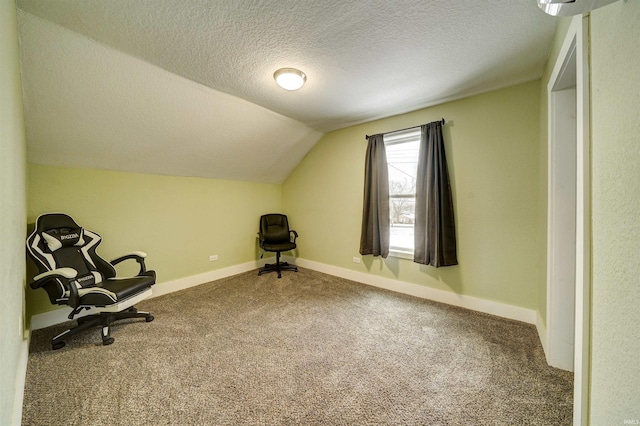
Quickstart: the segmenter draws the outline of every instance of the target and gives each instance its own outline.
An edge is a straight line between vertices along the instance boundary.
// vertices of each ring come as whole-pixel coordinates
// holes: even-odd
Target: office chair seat
[[[67,318],[77,320],[77,326],[63,332],[52,339],[52,349],[61,349],[65,344],[65,339],[80,332],[95,326],[101,326],[102,339],[103,345],[110,345],[114,340],[110,335],[110,326],[112,322],[122,319],[133,318],[144,318],[147,323],[155,318],[148,312],[139,312],[133,305],[151,295],[156,279],[155,271],[146,271],[145,252],[133,252],[108,262],[95,252],[102,239],[98,234],[81,227],[69,215],[58,213],[42,214],[37,218],[34,230],[27,239],[27,253],[38,268],[40,273],[33,278],[30,287],[34,289],[43,288],[47,293],[52,304],[69,306],[72,310]],[[134,260],[139,264],[140,270],[135,277],[117,278],[114,265],[129,259]]]
[[[296,244],[294,243],[289,242],[281,243],[267,243],[265,242],[263,246],[264,251],[275,252],[281,252],[288,251],[292,250],[296,248]]]

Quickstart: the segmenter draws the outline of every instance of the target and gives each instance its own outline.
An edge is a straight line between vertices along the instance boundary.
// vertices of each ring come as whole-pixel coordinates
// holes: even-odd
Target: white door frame
[[[566,346],[560,343],[562,337],[558,335],[558,329],[566,328],[566,324],[558,326],[558,321],[568,320],[562,311],[566,309],[567,300],[557,300],[563,292],[554,287],[552,279],[554,264],[558,265],[557,259],[554,259],[553,242],[558,233],[562,234],[564,230],[553,224],[555,198],[559,183],[555,181],[554,170],[563,165],[556,162],[556,154],[561,147],[561,120],[562,96],[558,90],[562,88],[562,80],[572,71],[572,60],[575,65],[575,94],[576,98],[575,137],[575,251],[575,271],[574,296],[575,308],[573,316],[574,328],[573,360],[574,382],[574,425],[587,425],[589,379],[591,258],[590,241],[590,144],[588,34],[588,16],[576,16],[572,20],[547,86],[549,116],[548,117],[549,188],[548,197],[548,241],[547,266],[548,270],[547,291],[546,356],[550,365],[566,369],[566,359],[572,354],[562,353]]]

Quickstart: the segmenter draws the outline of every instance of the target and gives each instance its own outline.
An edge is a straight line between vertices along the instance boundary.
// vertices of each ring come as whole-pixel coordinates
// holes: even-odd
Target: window
[[[388,166],[390,213],[390,254],[394,256],[412,258],[414,250],[414,232],[417,165],[420,143],[420,127],[402,131],[385,134],[384,139]]]

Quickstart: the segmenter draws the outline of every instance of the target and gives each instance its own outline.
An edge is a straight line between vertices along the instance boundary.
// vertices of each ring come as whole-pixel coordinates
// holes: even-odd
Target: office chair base
[[[51,342],[53,351],[64,347],[66,338],[86,330],[97,326],[101,326],[101,335],[103,345],[109,345],[113,343],[115,339],[110,336],[110,326],[113,322],[124,319],[137,318],[145,318],[145,322],[151,322],[155,318],[148,312],[143,312],[139,311],[134,306],[122,312],[103,312],[83,317],[77,319],[77,326],[67,330],[53,338]]]
[[[278,272],[278,278],[281,278],[281,271],[291,271],[298,272],[298,269],[296,265],[292,265],[285,262],[273,264],[265,264],[264,267],[260,268],[258,275],[262,275],[263,273],[274,272]]]

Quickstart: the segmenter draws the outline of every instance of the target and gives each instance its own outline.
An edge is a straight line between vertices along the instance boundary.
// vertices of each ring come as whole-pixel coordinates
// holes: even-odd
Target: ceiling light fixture
[[[296,90],[302,87],[306,81],[306,74],[301,71],[294,68],[283,68],[277,70],[274,74],[274,78],[277,84],[281,87],[286,90]]]

